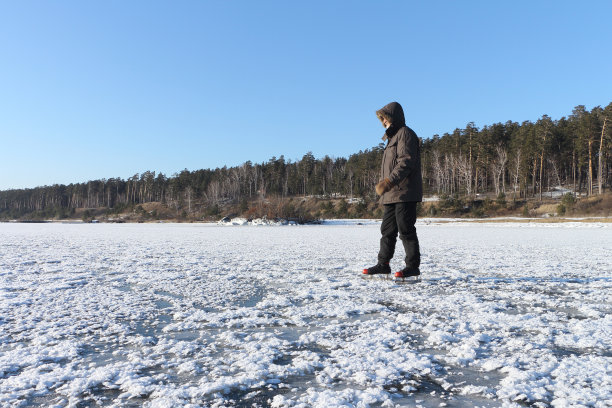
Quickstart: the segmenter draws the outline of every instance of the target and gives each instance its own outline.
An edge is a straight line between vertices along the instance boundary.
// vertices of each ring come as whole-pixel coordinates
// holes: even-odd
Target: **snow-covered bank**
[[[551,224],[566,224],[565,227],[575,224],[587,224],[598,227],[612,222],[609,217],[596,217],[582,218],[578,217],[556,218],[534,218],[512,217],[498,217],[494,218],[419,218],[416,225],[447,224],[493,224],[497,226],[501,224],[509,224],[513,225],[522,224],[532,224],[536,225]],[[297,225],[297,223],[284,220],[277,220],[257,219],[249,220],[245,218],[237,217],[239,218],[225,218],[217,223],[217,225],[230,226],[272,226]],[[357,225],[380,225],[381,219],[324,219],[316,222],[316,225],[342,225],[346,226]]]
[[[389,281],[360,279],[359,270],[375,262],[379,236],[379,224],[323,225],[288,228],[230,228],[208,224],[0,224],[0,406],[138,405],[151,406],[368,406],[588,406],[603,407],[612,404],[612,262],[608,243],[612,241],[612,230],[607,223],[533,224],[426,223],[418,221],[423,257],[423,283],[416,285],[395,285]],[[392,268],[400,269],[403,253],[399,247]]]

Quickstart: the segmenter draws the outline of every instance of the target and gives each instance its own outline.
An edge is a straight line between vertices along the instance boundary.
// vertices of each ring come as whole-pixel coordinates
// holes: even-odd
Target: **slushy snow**
[[[398,406],[571,407],[612,407],[612,230],[607,223],[566,223],[562,224],[441,222],[421,219],[417,226],[422,252],[422,283],[402,286],[385,279],[361,279],[361,269],[376,263],[380,224],[375,222],[340,222],[311,226],[227,226],[203,224],[0,224],[0,407],[50,406],[243,407],[394,407]],[[402,268],[403,252],[400,242],[391,269]]]

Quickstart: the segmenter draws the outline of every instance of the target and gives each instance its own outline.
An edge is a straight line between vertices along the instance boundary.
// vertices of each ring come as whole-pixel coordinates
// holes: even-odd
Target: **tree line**
[[[596,107],[589,112],[581,105],[574,108],[571,115],[553,121],[548,115],[544,115],[535,122],[527,121],[520,124],[515,122],[498,123],[478,129],[471,122],[463,129],[457,129],[452,133],[434,137],[424,141],[424,169],[427,173],[425,178],[430,192],[471,195],[490,192],[497,194],[512,193],[514,197],[536,196],[541,199],[544,192],[555,186],[566,186],[576,192],[590,195],[602,193],[604,186],[610,183],[610,159],[611,147],[609,133],[612,116],[612,102],[604,109]]]
[[[546,115],[535,121],[496,123],[479,129],[471,122],[464,128],[421,140],[421,148],[424,188],[425,194],[476,197],[481,194],[510,195],[515,199],[534,197],[541,200],[544,193],[554,186],[564,186],[578,193],[589,195],[600,194],[610,186],[612,107],[611,102],[606,108],[596,107],[589,111],[582,105],[575,107],[570,116],[555,120]],[[191,171],[184,170],[170,177],[149,170],[126,179],[116,178],[96,180],[75,184],[0,191],[0,218],[18,218],[31,214],[64,218],[79,208],[105,208],[117,211],[139,204],[158,202],[176,210],[189,214],[202,213],[224,205],[274,197],[316,196],[324,198],[345,197],[358,197],[371,201],[375,200],[374,186],[378,183],[384,143],[343,158],[324,157],[317,160],[310,151],[297,161],[286,160],[283,156],[258,164],[248,161],[240,166]]]

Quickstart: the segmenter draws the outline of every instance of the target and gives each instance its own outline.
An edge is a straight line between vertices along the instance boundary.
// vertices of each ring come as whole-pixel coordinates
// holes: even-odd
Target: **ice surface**
[[[424,220],[417,225],[423,255],[421,284],[397,285],[389,280],[361,278],[360,270],[376,262],[380,224],[371,222],[337,222],[313,226],[222,226],[203,224],[0,224],[0,406],[98,406],[193,407],[260,406],[287,407],[504,406],[603,407],[612,405],[612,229],[606,223],[526,224],[515,223],[481,224]],[[400,244],[391,268],[400,270],[403,253]]]

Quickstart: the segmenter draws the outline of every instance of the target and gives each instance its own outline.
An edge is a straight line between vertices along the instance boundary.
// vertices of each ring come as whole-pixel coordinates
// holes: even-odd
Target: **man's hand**
[[[385,179],[379,182],[376,186],[375,190],[378,195],[382,195],[387,192],[390,191],[393,186],[389,178],[385,178]]]

